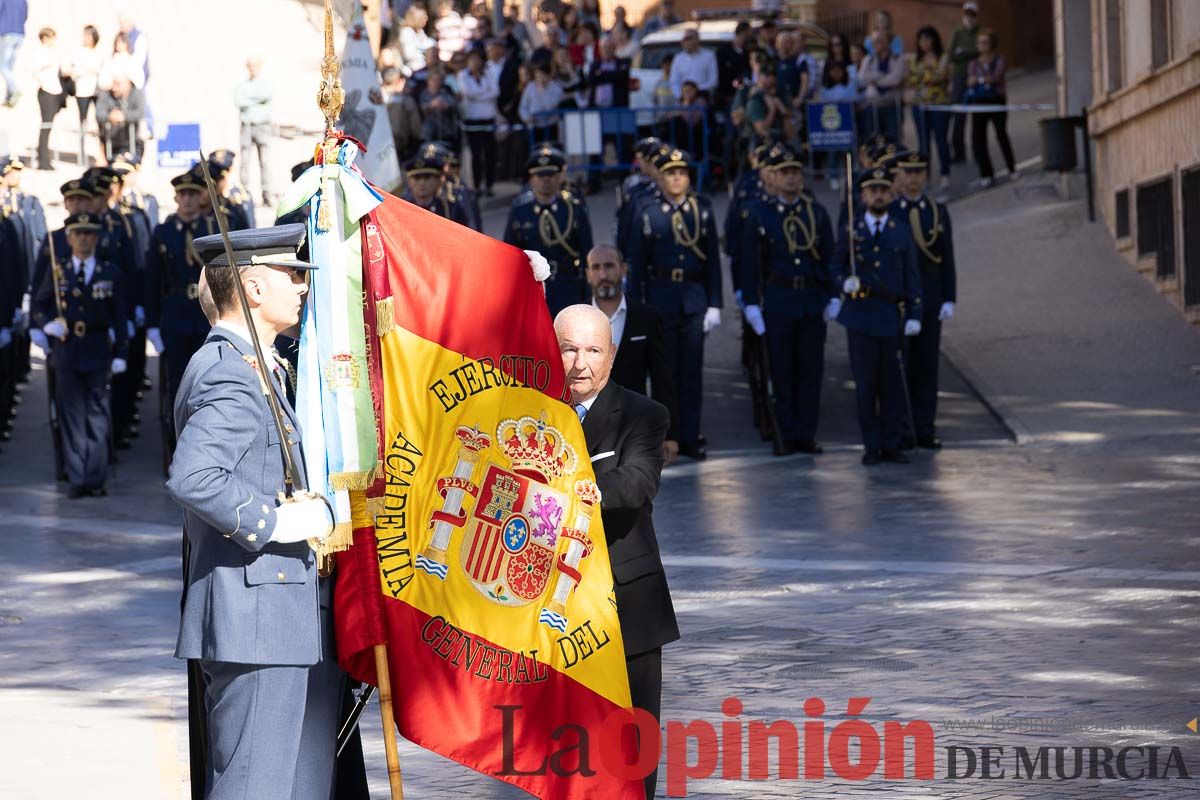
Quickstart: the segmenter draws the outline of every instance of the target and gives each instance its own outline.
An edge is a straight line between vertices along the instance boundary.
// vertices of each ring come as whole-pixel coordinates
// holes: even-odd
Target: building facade
[[[1091,21],[1091,100],[1088,123],[1094,145],[1096,203],[1119,251],[1194,323],[1200,323],[1200,14],[1200,4],[1192,0],[1087,0]],[[1069,15],[1076,0],[1056,0],[1060,10]],[[1066,54],[1059,59],[1060,73],[1072,60],[1069,40]]]

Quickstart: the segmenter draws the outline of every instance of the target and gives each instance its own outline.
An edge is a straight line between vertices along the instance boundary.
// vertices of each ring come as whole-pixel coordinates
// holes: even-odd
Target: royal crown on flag
[[[577,458],[573,447],[567,443],[561,431],[547,424],[544,415],[537,419],[530,416],[502,421],[497,429],[497,440],[501,450],[510,461],[514,472],[547,483],[567,473],[573,473],[577,465]]]
[[[491,436],[479,430],[478,426],[472,427],[460,426],[456,429],[455,434],[468,460],[473,462],[478,459],[478,454],[491,446]]]
[[[601,501],[601,493],[598,487],[593,481],[586,479],[577,480],[574,486],[574,491],[576,495],[585,505],[592,506],[598,505]]]

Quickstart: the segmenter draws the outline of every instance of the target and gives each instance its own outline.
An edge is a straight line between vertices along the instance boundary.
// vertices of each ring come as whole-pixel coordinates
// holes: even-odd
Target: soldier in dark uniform
[[[905,444],[938,450],[942,445],[936,434],[936,421],[941,325],[952,318],[955,310],[956,278],[951,221],[948,207],[925,195],[929,162],[923,154],[905,151],[893,160],[897,196],[892,205],[891,214],[908,222],[915,242],[921,279],[923,309],[920,333],[908,342],[906,368],[915,431],[910,432]]]
[[[211,327],[200,307],[198,283],[203,265],[192,245],[194,239],[219,233],[216,218],[201,213],[201,201],[207,191],[202,175],[194,169],[173,179],[177,210],[154,230],[147,253],[145,286],[147,337],[166,361],[167,385],[159,388],[171,399],[166,409],[173,408],[175,395],[189,359],[203,343]]]
[[[897,145],[887,136],[881,133],[877,133],[859,147],[857,156],[859,172],[872,169],[877,166],[883,166],[890,169],[889,163],[898,151]],[[856,185],[847,182],[839,204],[838,227],[839,238],[846,228],[848,217],[848,206],[853,203],[854,219],[860,219],[864,212],[861,197]]]
[[[96,249],[102,225],[94,215],[82,213],[69,216],[64,224],[71,253],[58,255],[59,263],[51,264],[33,302],[33,318],[39,345],[51,353],[51,368],[56,372],[56,402],[63,438],[65,463],[70,498],[104,494],[110,455],[108,375],[121,373],[126,369],[126,312],[120,290],[121,275],[117,266],[97,258]]]
[[[11,423],[15,415],[17,388],[20,366],[14,332],[22,317],[22,301],[27,289],[24,252],[19,229],[12,219],[0,217],[0,440],[8,440]]]
[[[653,164],[653,157],[665,144],[657,137],[651,136],[638,140],[634,146],[634,157],[633,170],[617,188],[617,205],[613,233],[616,244],[623,257],[627,256],[629,233],[631,222],[636,216],[641,199],[654,193],[657,188],[657,177]]]
[[[231,149],[218,149],[209,153],[209,162],[218,193],[230,206],[238,209],[243,220],[252,227],[255,220],[255,205],[251,194],[243,187],[231,178],[236,155]]]
[[[468,219],[467,226],[478,232],[483,232],[481,210],[478,194],[461,180],[461,157],[457,152],[445,145],[440,145],[443,147],[445,164],[442,191],[449,202],[460,202],[468,212]]]
[[[232,202],[222,194],[222,188],[229,170],[211,161],[196,164],[191,170],[191,181],[201,187],[200,204],[200,212],[202,216],[212,216],[214,211],[202,170],[207,168],[216,185],[218,196],[218,209],[225,217],[229,231],[247,229],[253,226],[243,206]]]
[[[853,231],[841,233],[834,256],[833,273],[845,296],[829,310],[847,330],[850,360],[855,382],[859,422],[865,449],[863,465],[871,465],[886,461],[908,464],[909,459],[901,449],[906,400],[901,371],[902,337],[920,334],[923,308],[916,248],[908,222],[889,213],[893,187],[888,171],[880,166],[863,172],[857,179],[865,214],[853,222]]]
[[[150,233],[160,223],[160,213],[158,201],[154,195],[143,191],[137,188],[137,181],[140,175],[140,160],[136,155],[126,152],[116,156],[111,165],[122,177],[122,194],[120,201],[123,207],[141,211],[148,222]]]
[[[552,317],[567,306],[590,301],[590,291],[586,279],[586,257],[593,244],[592,228],[587,206],[582,197],[564,187],[566,166],[566,157],[558,148],[545,144],[535,148],[528,159],[526,167],[530,187],[520,194],[514,202],[505,226],[504,241],[522,249],[539,251],[550,264],[551,274],[544,283],[547,301]]]
[[[122,275],[120,291],[128,315],[129,369],[113,377],[111,402],[112,424],[117,449],[128,449],[131,438],[137,435],[137,404],[144,366],[145,338],[144,284],[145,254],[149,239],[149,229],[141,214],[124,208],[121,203],[123,173],[111,167],[96,167],[87,171],[95,186],[92,211],[104,225],[97,248],[98,257],[118,267]]]
[[[40,245],[48,231],[42,204],[38,198],[21,190],[20,184],[24,169],[23,163],[14,156],[0,157],[0,217],[10,218],[16,228],[21,245],[22,259],[26,282],[31,284]],[[22,314],[21,323],[14,328],[13,356],[17,359],[17,382],[24,382],[30,370],[28,326],[29,298],[23,295],[21,304]],[[29,293],[36,287],[31,286]]]
[[[816,439],[823,374],[827,308],[834,294],[829,266],[835,243],[830,217],[804,190],[803,165],[797,153],[784,145],[775,145],[759,162],[759,169],[770,176],[775,196],[760,195],[748,208],[742,227],[741,284],[747,322],[756,335],[765,335],[774,390],[774,406],[783,446],[779,455],[797,451],[814,454],[823,452]]]
[[[400,198],[445,218],[469,227],[470,213],[459,198],[441,192],[445,166],[445,156],[436,145],[426,144],[421,147],[405,167],[406,187]]]
[[[660,175],[660,189],[643,203],[630,233],[630,296],[655,308],[662,315],[666,350],[677,389],[680,417],[680,453],[700,460],[707,456],[700,437],[704,336],[721,323],[722,277],[716,222],[710,200],[691,191],[691,156],[680,149],[660,152],[654,165]]]

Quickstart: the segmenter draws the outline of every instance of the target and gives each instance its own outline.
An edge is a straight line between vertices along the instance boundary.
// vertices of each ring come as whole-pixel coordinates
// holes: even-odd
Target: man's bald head
[[[590,399],[599,393],[608,382],[617,348],[613,343],[610,321],[603,312],[591,305],[577,304],[563,309],[556,317],[554,323],[568,385],[572,394],[572,401],[577,403]]]

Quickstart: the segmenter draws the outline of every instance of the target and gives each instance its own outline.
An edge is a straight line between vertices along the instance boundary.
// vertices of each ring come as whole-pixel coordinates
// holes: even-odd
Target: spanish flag
[[[596,485],[579,419],[569,403],[557,342],[542,291],[523,252],[388,195],[361,225],[369,367],[379,429],[379,476],[369,491],[351,493],[355,546],[338,556],[335,614],[339,661],[355,679],[376,683],[372,646],[387,643],[399,732],[413,742],[543,798],[643,798],[642,780],[619,767],[638,761],[628,722],[630,693]]]

